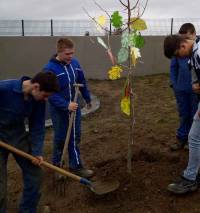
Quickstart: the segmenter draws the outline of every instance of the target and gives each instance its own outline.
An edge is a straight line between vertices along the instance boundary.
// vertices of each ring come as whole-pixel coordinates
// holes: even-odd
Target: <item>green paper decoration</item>
[[[116,28],[120,28],[121,27],[123,23],[122,20],[122,16],[120,16],[119,11],[117,11],[113,12],[113,14],[111,16],[111,21],[112,25]]]
[[[129,34],[126,32],[125,31],[122,35],[121,41],[122,47],[127,48],[128,48],[130,42],[129,41]]]
[[[118,53],[118,63],[122,63],[126,61],[127,61],[128,57],[129,54],[128,49],[122,47]]]
[[[130,34],[130,46],[138,48],[142,48],[143,47],[145,42],[144,39],[141,35],[138,35],[134,33],[132,34]]]
[[[139,34],[139,35],[134,32],[133,34],[132,32],[129,36],[128,32],[124,32],[122,35],[121,43],[123,48],[128,48],[129,46],[132,47],[141,48],[143,47],[145,42],[143,37]]]

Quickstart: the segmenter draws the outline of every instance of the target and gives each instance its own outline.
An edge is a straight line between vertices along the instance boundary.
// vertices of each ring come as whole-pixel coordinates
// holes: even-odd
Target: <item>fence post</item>
[[[53,20],[51,18],[51,36],[53,36]]]
[[[174,22],[173,18],[171,18],[171,36],[173,33],[173,22]]]
[[[24,36],[24,20],[23,19],[21,20],[22,26],[22,36]]]

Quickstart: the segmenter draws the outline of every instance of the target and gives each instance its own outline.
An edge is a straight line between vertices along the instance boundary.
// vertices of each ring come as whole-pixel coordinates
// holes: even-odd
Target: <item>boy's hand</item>
[[[69,107],[68,105],[68,110],[71,111],[76,111],[78,107],[78,104],[75,102],[70,102]]]
[[[193,85],[192,83],[192,88],[195,93],[200,94],[200,87],[199,83],[194,83]]]
[[[43,157],[41,156],[35,156],[35,159],[33,160],[32,161],[33,164],[37,166],[40,166],[43,160]]]

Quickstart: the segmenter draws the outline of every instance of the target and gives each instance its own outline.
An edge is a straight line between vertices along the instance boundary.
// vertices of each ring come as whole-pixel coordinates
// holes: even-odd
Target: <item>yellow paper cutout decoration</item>
[[[102,15],[97,18],[97,22],[100,26],[104,27],[106,24],[106,17]]]
[[[112,66],[110,70],[108,71],[109,79],[114,80],[119,79],[121,76],[121,72],[123,71],[120,66],[119,66],[115,65],[117,66]]]
[[[121,111],[127,115],[128,116],[130,116],[130,96],[127,97],[126,95],[125,97],[123,97],[121,101],[121,106],[120,104],[121,108]]]
[[[147,29],[147,27],[146,22],[142,19],[135,17],[133,18],[131,18],[130,22],[131,20],[131,28],[135,30],[141,31]]]
[[[131,53],[132,63],[135,67],[137,60],[137,58],[141,57],[140,50],[139,48],[132,47],[131,49]]]

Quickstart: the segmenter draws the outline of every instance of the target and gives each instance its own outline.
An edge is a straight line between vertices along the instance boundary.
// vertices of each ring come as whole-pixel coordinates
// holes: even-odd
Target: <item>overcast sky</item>
[[[58,19],[88,19],[88,16],[84,12],[82,7],[85,7],[92,16],[96,16],[104,14],[95,4],[93,0],[0,0],[0,19],[51,19],[49,18]],[[149,0],[148,5],[143,17],[146,18],[200,18],[200,0]],[[119,0],[95,0],[104,8],[110,12],[116,10],[122,10],[122,6],[120,5]],[[141,0],[141,5],[144,5],[145,0]],[[136,2],[136,0],[132,0],[132,2]],[[121,1],[126,2],[126,0]]]

